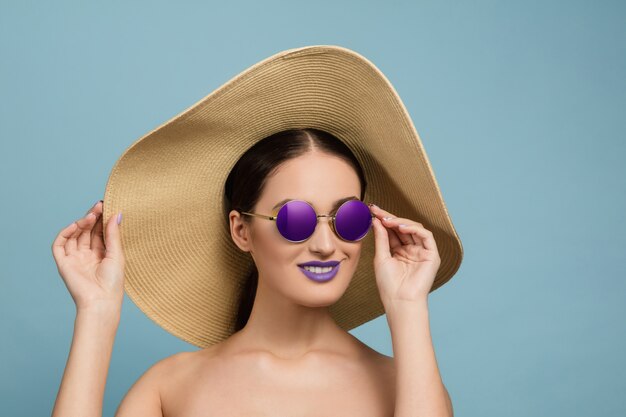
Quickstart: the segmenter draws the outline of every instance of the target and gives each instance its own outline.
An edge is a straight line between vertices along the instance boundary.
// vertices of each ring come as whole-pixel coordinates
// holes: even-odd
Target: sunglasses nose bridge
[[[317,222],[316,227],[318,226],[322,218],[326,218],[327,220],[327,222],[331,228],[331,229],[336,235],[335,220],[335,216],[331,215],[317,215]]]
[[[327,222],[334,228],[334,216],[330,215],[317,215],[317,220],[319,224],[321,218],[327,218]]]

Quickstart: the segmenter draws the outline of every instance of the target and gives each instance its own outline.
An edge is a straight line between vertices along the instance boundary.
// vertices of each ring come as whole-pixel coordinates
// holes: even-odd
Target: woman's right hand
[[[52,248],[53,255],[59,272],[75,303],[77,311],[92,310],[109,314],[120,314],[124,290],[123,286],[124,276],[124,258],[116,213],[108,219],[106,226],[106,244],[102,237],[103,222],[102,217],[102,201],[98,201],[85,216],[60,231],[53,243]]]

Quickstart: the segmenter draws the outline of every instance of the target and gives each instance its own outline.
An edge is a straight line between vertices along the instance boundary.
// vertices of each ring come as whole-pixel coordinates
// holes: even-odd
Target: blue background
[[[464,262],[453,280],[430,295],[431,329],[440,371],[451,396],[457,416],[626,416],[626,280],[625,255],[626,3],[615,1],[563,1],[381,2],[320,0],[312,2],[120,2],[2,2],[0,8],[0,94],[1,182],[0,397],[3,416],[50,415],[71,343],[75,308],[52,259],[51,244],[58,232],[102,197],[108,175],[116,159],[137,138],[182,111],[249,66],[281,50],[313,44],[337,44],[365,55],[386,74],[404,101],[425,146],[465,252]],[[126,391],[156,361],[179,351],[196,349],[159,328],[126,297],[106,387],[104,416],[112,416]],[[382,353],[392,355],[389,330],[384,316],[351,332]]]

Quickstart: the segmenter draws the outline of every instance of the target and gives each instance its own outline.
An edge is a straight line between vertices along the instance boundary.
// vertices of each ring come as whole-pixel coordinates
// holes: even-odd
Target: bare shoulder
[[[394,358],[381,353],[377,351],[373,350],[373,362],[377,368],[379,375],[389,386],[391,388],[395,387],[396,373],[396,368]]]
[[[394,358],[383,354],[373,349],[372,348],[371,357],[371,365],[373,372],[380,381],[381,383],[382,389],[386,395],[388,401],[394,403],[396,395],[396,370]]]
[[[184,373],[185,369],[193,365],[194,362],[197,361],[197,352],[183,351],[171,355],[160,360],[153,364],[146,372],[143,376],[148,376],[150,383],[155,385],[160,389],[164,387],[168,381],[182,373]]]
[[[198,355],[198,351],[182,351],[171,355],[160,360],[153,365],[153,368],[158,369],[161,376],[166,376],[171,375],[171,373],[181,369],[185,367],[185,365],[190,365],[197,360]]]
[[[391,400],[392,397],[395,404],[396,380],[396,366],[394,358],[383,354],[363,344],[363,348],[371,358],[371,362],[372,366],[378,374],[381,380],[385,381],[385,390]],[[446,386],[444,384],[444,388],[450,413],[453,415],[453,407],[450,395]]]
[[[157,371],[158,375],[157,380],[161,394],[167,393],[174,387],[180,386],[180,384],[188,381],[199,369],[203,368],[214,354],[211,348],[195,351],[184,351],[174,354],[163,359],[156,363],[154,367]]]
[[[389,396],[394,397],[395,395],[396,371],[394,358],[386,355],[377,351],[353,336],[352,336],[358,351],[358,361],[360,365],[364,367],[365,371],[372,376],[376,378]]]
[[[134,416],[137,417],[159,417],[163,416],[163,394],[168,388],[173,383],[177,380],[185,379],[185,370],[190,368],[197,359],[197,352],[189,352],[183,351],[164,358],[158,361],[148,368],[135,382],[128,391],[122,400],[115,414],[116,417]]]
[[[395,377],[395,365],[394,358],[381,353],[362,342],[360,340],[353,336],[355,342],[359,348],[362,358],[364,358],[366,363],[375,368],[386,376]]]
[[[381,368],[381,372],[384,372],[386,376],[391,378],[395,378],[396,372],[395,362],[393,357],[382,354],[377,352]]]

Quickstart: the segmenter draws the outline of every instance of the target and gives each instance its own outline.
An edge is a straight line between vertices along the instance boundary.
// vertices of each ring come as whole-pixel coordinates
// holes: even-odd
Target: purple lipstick
[[[339,269],[340,265],[340,261],[329,261],[325,262],[317,261],[312,261],[304,263],[298,265],[299,268],[307,278],[317,282],[325,282],[330,280],[335,277]],[[310,267],[308,271],[305,267]],[[329,270],[329,268],[333,268]]]

